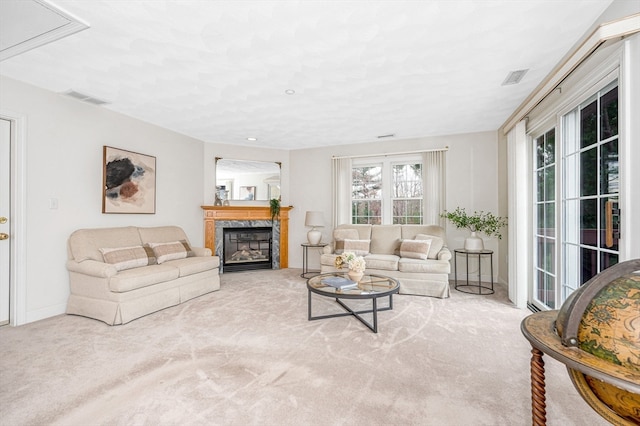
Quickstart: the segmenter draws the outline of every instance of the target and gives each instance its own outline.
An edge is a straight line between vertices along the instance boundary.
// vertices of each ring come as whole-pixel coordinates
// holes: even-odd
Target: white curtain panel
[[[348,224],[352,221],[350,216],[351,208],[351,158],[332,158],[332,184],[333,194],[332,219],[332,227],[334,228],[341,224]]]
[[[437,150],[437,151],[422,152],[423,168],[423,224],[435,224],[445,227],[445,220],[439,216],[446,209],[446,150]]]

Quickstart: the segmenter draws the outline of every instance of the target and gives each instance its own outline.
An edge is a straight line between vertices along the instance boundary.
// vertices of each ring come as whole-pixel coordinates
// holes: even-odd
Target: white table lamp
[[[322,237],[322,233],[315,228],[319,227],[323,227],[324,225],[323,217],[322,212],[312,211],[307,211],[305,219],[305,226],[312,228],[307,234],[309,244],[316,245],[320,243]]]

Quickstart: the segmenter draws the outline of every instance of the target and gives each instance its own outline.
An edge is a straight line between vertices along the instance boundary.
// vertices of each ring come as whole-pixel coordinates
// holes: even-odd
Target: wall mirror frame
[[[275,162],[234,159],[215,157],[216,179],[216,196],[221,202],[230,201],[267,201],[275,198],[280,200],[281,170],[281,162]]]

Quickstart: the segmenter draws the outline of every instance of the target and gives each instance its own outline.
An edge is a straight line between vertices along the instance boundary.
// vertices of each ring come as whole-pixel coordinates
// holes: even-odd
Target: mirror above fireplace
[[[280,181],[281,163],[274,162],[231,159],[216,157],[216,193],[221,200],[265,201],[276,198],[280,198]]]

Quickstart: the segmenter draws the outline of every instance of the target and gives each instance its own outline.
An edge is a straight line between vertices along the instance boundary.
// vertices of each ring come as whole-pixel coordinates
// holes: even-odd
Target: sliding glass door
[[[619,174],[618,119],[618,94],[617,81],[595,93],[575,108],[559,118],[560,132],[553,128],[534,138],[533,149],[534,215],[534,261],[533,288],[530,294],[530,303],[541,309],[557,309],[572,292],[599,272],[617,263],[619,259],[619,220],[618,201],[620,193]]]

